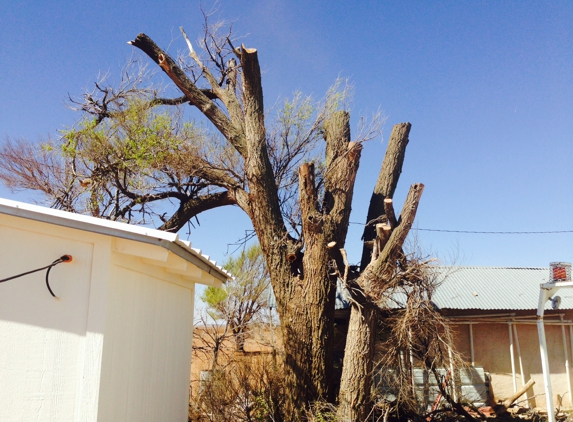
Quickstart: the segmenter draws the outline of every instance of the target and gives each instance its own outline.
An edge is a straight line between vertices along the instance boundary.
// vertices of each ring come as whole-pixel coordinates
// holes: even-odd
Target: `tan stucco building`
[[[532,378],[536,383],[521,399],[520,405],[545,409],[545,395],[536,318],[540,289],[540,285],[549,282],[550,268],[457,267],[447,269],[445,278],[432,299],[443,315],[447,316],[455,333],[455,347],[470,365],[481,368],[489,375],[490,394],[498,398],[506,398]],[[560,299],[558,309],[552,309],[558,301],[547,303],[545,307],[545,326],[554,403],[558,405],[559,401],[557,396],[561,397],[562,408],[573,408],[571,397],[571,376],[569,368],[571,364],[573,343],[573,290],[563,289],[558,292]]]

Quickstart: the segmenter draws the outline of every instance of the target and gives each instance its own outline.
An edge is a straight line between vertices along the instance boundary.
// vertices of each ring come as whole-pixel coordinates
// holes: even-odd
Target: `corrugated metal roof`
[[[441,285],[436,289],[432,301],[441,309],[522,310],[537,309],[540,290],[540,285],[549,281],[549,268],[478,267],[436,267]],[[573,309],[573,289],[560,289],[557,294],[562,300],[560,309]],[[551,309],[549,301],[545,309]]]
[[[436,279],[440,284],[436,289],[432,297],[432,302],[440,309],[475,310],[537,310],[541,285],[549,281],[550,268],[488,267],[433,267],[436,274]],[[573,289],[560,289],[556,295],[561,297],[560,309],[573,309]],[[405,292],[395,292],[387,304],[392,308],[399,308],[404,306],[407,299]],[[344,309],[350,306],[343,291],[338,285],[336,309]],[[551,303],[547,302],[545,309],[551,309]]]
[[[0,213],[62,226],[147,243],[156,245],[165,248],[184,259],[190,262],[219,280],[223,282],[231,278],[231,274],[219,266],[206,255],[202,254],[201,250],[192,248],[190,242],[179,239],[177,234],[119,222],[102,219],[24,203],[0,198]]]

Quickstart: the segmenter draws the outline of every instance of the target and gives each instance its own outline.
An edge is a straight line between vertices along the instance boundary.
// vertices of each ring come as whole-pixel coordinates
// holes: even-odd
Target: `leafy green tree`
[[[229,326],[235,340],[237,351],[244,352],[245,337],[249,329],[249,323],[265,321],[270,316],[271,292],[270,277],[260,245],[252,245],[240,253],[238,257],[231,257],[223,264],[224,268],[234,276],[232,280],[228,281],[224,287],[207,287],[200,299],[208,305],[207,310],[214,319],[224,320]]]

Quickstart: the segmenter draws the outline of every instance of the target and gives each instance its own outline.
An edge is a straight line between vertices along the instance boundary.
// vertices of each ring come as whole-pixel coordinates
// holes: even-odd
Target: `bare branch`
[[[357,281],[367,295],[375,301],[380,300],[383,292],[389,288],[393,280],[392,276],[396,266],[396,259],[408,234],[415,217],[420,198],[424,188],[424,184],[414,184],[411,187],[403,207],[399,224],[393,231],[389,239],[376,260],[371,262],[362,273]]]
[[[221,193],[210,194],[189,199],[189,200],[182,202],[179,208],[159,229],[162,230],[176,232],[180,230],[184,225],[194,217],[202,212],[219,207],[230,205],[235,205],[236,201],[230,196],[228,191],[220,192]]]
[[[398,224],[398,222],[396,218],[393,206],[393,201],[391,198],[388,197],[383,200],[384,208],[384,209],[388,223],[392,229],[396,227]]]
[[[191,42],[184,31],[183,27],[179,28],[188,46],[190,52],[190,56],[197,64],[200,67],[203,74],[211,86],[214,94],[223,102],[229,113],[234,125],[242,128],[242,109],[235,95],[234,90],[232,91],[221,88],[222,81],[219,83],[208,68],[201,60],[200,58],[194,50]],[[215,57],[211,56],[212,60],[221,70],[221,78],[223,81],[227,73],[224,67],[221,55],[217,61]],[[235,72],[234,66],[230,71]],[[208,43],[205,43],[205,47],[208,48]]]
[[[13,141],[8,138],[0,150],[0,180],[11,189],[28,189],[42,192],[51,200],[54,207],[68,211],[77,212],[76,205],[80,192],[74,185],[77,177],[71,166],[66,164],[50,153],[51,143],[45,143],[45,149],[36,144],[32,144],[23,140]]]
[[[236,149],[243,157],[246,153],[244,134],[241,129],[236,127],[222,111],[199,89],[195,85],[185,74],[177,64],[145,34],[140,34],[133,40],[128,43],[140,49],[159,65],[185,95],[215,126]]]

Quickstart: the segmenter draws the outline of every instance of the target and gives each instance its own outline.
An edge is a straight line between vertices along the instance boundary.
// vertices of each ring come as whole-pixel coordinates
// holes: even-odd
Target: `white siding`
[[[176,239],[176,235],[15,203],[4,204],[0,198],[0,279],[48,265],[66,253],[73,256],[72,262],[59,264],[50,272],[50,285],[59,299],[52,298],[45,285],[45,270],[0,284],[0,421],[19,422],[68,421],[72,422],[145,421],[187,421],[193,314],[194,282],[219,284],[222,272],[198,252],[189,249],[189,245]],[[210,274],[214,270],[217,278]]]
[[[60,300],[53,299],[45,285],[45,271],[32,274],[0,284],[0,421],[41,421],[70,420],[74,412],[78,383],[77,373],[81,372],[83,363],[79,352],[83,348],[86,331],[93,244],[70,239],[53,233],[41,233],[42,226],[38,223],[22,224],[22,220],[14,218],[4,218],[0,227],[0,278],[4,278],[47,265],[64,254],[72,254],[74,259],[72,263],[59,265],[53,268],[50,274],[50,285]]]
[[[187,421],[190,359],[191,351],[189,334],[192,329],[193,293],[192,283],[183,283],[179,277],[164,272],[133,258],[119,254],[115,259],[124,266],[113,266],[112,279],[109,286],[100,393],[100,404],[98,415],[99,421],[179,421]],[[166,282],[163,278],[172,278],[182,285]]]

